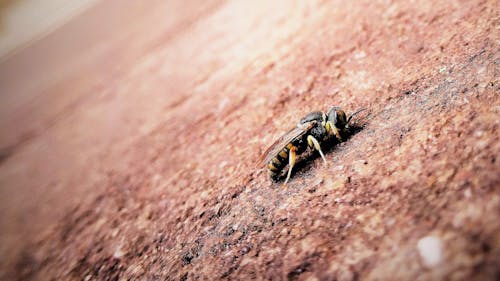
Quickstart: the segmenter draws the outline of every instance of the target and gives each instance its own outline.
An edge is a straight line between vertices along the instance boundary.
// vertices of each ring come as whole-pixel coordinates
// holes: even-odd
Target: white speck
[[[356,53],[355,52],[354,57],[357,61],[358,60],[363,58],[366,57],[366,53],[363,51],[361,51]]]
[[[226,108],[226,106],[230,103],[230,99],[229,98],[225,98],[219,102],[217,111],[219,111],[219,112]]]
[[[397,221],[393,218],[390,218],[386,220],[386,224],[388,227],[392,227],[396,222]]]
[[[418,242],[417,247],[421,258],[423,263],[427,267],[433,267],[437,265],[441,262],[443,258],[442,251],[443,251],[442,242],[440,238],[435,236],[427,236],[422,238]]]
[[[480,138],[478,137],[482,137],[484,135],[484,131],[483,130],[479,130],[474,132],[474,136]]]
[[[443,73],[446,72],[447,69],[446,66],[443,66],[439,68],[439,73]]]
[[[323,183],[324,180],[321,178],[316,179],[314,182],[312,182],[310,186],[313,187],[317,186]]]
[[[344,166],[343,165],[339,165],[335,167],[334,170],[339,171],[343,170],[344,168]]]
[[[119,246],[115,249],[115,251],[113,255],[114,258],[119,259],[124,255],[124,254],[121,248],[121,245]]]
[[[465,199],[466,198],[471,198],[472,194],[470,189],[466,189],[464,192]]]

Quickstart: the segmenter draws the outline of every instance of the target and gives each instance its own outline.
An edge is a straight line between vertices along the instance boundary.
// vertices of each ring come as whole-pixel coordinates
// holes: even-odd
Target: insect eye
[[[338,124],[343,126],[347,123],[346,120],[346,116],[344,111],[340,110],[338,110],[337,113],[337,120]]]
[[[347,123],[346,118],[345,112],[338,107],[332,107],[329,112],[328,115],[328,120],[332,122],[333,124],[339,128],[343,128],[346,124]]]

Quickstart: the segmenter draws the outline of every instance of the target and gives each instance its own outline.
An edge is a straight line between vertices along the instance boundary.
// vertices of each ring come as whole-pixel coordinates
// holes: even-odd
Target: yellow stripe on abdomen
[[[276,172],[278,172],[280,169],[275,166],[271,161],[268,165],[268,169],[271,171]]]
[[[283,158],[283,159],[287,159],[288,157],[288,150],[283,150],[279,152],[279,156]]]

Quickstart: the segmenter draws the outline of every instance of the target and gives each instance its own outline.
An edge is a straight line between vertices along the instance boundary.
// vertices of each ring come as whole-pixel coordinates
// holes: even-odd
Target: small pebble
[[[443,258],[442,251],[442,242],[440,238],[435,236],[428,236],[421,238],[418,242],[417,247],[421,258],[424,265],[430,268],[440,264]]]
[[[124,253],[121,248],[120,246],[116,248],[114,253],[113,256],[114,258],[119,259],[122,257],[123,257]]]

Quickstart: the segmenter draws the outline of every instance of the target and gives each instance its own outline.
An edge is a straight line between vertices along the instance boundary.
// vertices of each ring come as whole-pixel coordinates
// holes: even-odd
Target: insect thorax
[[[325,113],[324,113],[320,111],[316,111],[308,114],[300,120],[298,124],[299,126],[307,123],[312,121],[316,121],[319,123],[320,123],[324,122],[326,117]]]
[[[325,127],[320,124],[311,129],[309,135],[311,135],[315,138],[320,141],[323,141],[328,139],[328,134],[325,128]]]
[[[297,148],[296,152],[299,154],[303,152],[307,149],[307,138],[308,134],[305,134],[299,138],[295,139],[290,143]]]

